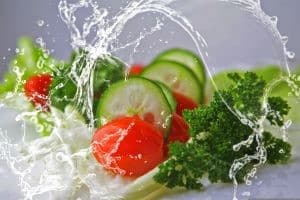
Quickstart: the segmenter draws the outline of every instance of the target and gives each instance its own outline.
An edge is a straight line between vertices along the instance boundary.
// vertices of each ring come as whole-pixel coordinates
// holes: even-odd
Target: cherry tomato
[[[143,175],[158,165],[163,159],[163,136],[156,127],[147,122],[142,120],[136,116],[131,117],[120,117],[108,123],[97,130],[94,135],[92,142],[93,155],[102,166],[113,173],[125,176],[135,177]]]
[[[49,99],[48,95],[49,91],[49,87],[52,82],[52,78],[50,74],[40,74],[32,76],[26,81],[24,87],[25,94],[29,99],[35,106],[44,108],[48,108],[48,103]]]
[[[144,67],[143,65],[139,64],[135,64],[131,66],[129,73],[131,75],[138,75],[143,71]]]
[[[180,115],[181,117],[182,115],[182,111],[186,109],[193,109],[197,107],[198,107],[197,103],[195,102],[191,99],[179,93],[175,92],[173,92],[173,94],[177,102],[176,113]]]
[[[175,112],[172,116],[172,124],[170,133],[166,142],[164,146],[164,156],[166,157],[168,154],[168,146],[169,144],[177,141],[178,142],[185,143],[189,140],[190,136],[188,131],[189,129],[188,125],[181,116],[176,113]]]

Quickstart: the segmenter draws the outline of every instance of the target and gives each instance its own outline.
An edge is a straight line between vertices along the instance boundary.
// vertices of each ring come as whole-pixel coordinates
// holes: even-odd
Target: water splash
[[[0,129],[0,158],[6,161],[13,173],[17,175],[20,183],[20,187],[25,199],[43,198],[49,194],[55,198],[76,199],[74,198],[89,199],[97,199],[101,196],[101,199],[117,199],[117,192],[113,194],[110,193],[126,183],[119,177],[113,178],[100,168],[98,163],[92,158],[90,149],[91,131],[82,120],[80,115],[75,110],[67,109],[66,114],[54,109],[53,110],[53,117],[55,120],[55,128],[50,136],[46,138],[41,138],[28,142],[24,142],[22,145],[18,144],[13,144],[5,132]],[[87,197],[83,196],[90,195]]]
[[[44,26],[45,22],[45,21],[40,19],[40,20],[37,21],[37,25],[40,27]]]
[[[98,58],[104,57],[121,49],[134,45],[134,52],[145,37],[161,29],[162,25],[161,21],[157,17],[157,24],[148,32],[141,32],[139,36],[123,45],[120,46],[118,39],[127,23],[140,14],[151,12],[162,14],[177,24],[186,31],[188,35],[192,38],[200,55],[204,52],[208,55],[206,49],[207,45],[203,37],[197,32],[186,18],[182,16],[176,11],[167,6],[176,0],[147,0],[131,1],[114,16],[113,17],[109,16],[109,12],[106,8],[101,8],[98,3],[91,0],[85,0],[74,3],[70,3],[66,0],[59,1],[59,12],[62,19],[66,24],[70,32],[71,44],[74,49],[83,49],[88,52],[87,59],[84,69],[80,74],[77,74],[78,63],[75,61],[73,65],[72,75],[79,86],[78,91],[76,95],[77,105],[82,108],[85,108],[89,118],[93,123],[94,119],[92,110],[93,106],[92,100],[94,95],[92,87],[93,83],[92,74],[95,61]],[[83,8],[90,9],[93,13],[84,19],[83,18],[82,31],[76,25],[77,21],[76,12]]]
[[[79,120],[59,112],[54,112],[52,116],[56,125],[51,136],[47,138],[41,138],[28,143],[23,138],[23,145],[20,150],[22,154],[14,155],[15,149],[20,148],[20,144],[12,144],[5,132],[0,131],[0,139],[1,159],[5,159],[12,170],[19,178],[21,190],[26,199],[32,199],[37,196],[50,193],[52,199],[62,195],[66,198],[97,199],[117,199],[121,197],[116,194],[112,196],[111,191],[117,191],[122,184],[127,184],[122,179],[117,177],[113,178],[99,169],[98,165],[91,157],[90,142],[94,124],[87,126]],[[75,49],[84,49],[88,54],[85,66],[79,65],[80,57],[73,62],[71,75],[78,86],[75,99],[77,107],[86,109],[81,111],[86,112],[92,123],[94,119],[93,112],[93,78],[94,64],[97,58],[107,56],[119,50],[134,46],[133,55],[144,38],[163,28],[163,21],[156,16],[156,24],[147,31],[143,31],[135,38],[125,44],[119,43],[119,38],[126,24],[140,14],[150,13],[159,13],[175,23],[189,35],[193,42],[206,67],[207,74],[212,77],[210,68],[215,66],[208,66],[206,60],[209,56],[208,45],[202,36],[187,19],[169,6],[174,0],[137,0],[128,2],[116,15],[112,16],[107,8],[102,8],[99,3],[92,0],[82,0],[72,3],[66,0],[60,0],[58,6],[60,16],[70,30],[71,46]],[[286,45],[289,37],[281,36],[277,28],[277,17],[270,17],[264,13],[259,0],[219,0],[233,4],[248,12],[259,20],[270,32],[278,44],[282,47],[280,55],[281,66],[285,68],[288,73],[288,77],[283,77],[270,85],[263,98],[263,110],[268,110],[267,97],[272,87],[283,80],[289,84],[294,94],[299,97],[300,93],[295,81],[299,81],[298,77],[291,75],[287,61],[295,56],[292,52],[287,51]],[[242,146],[250,146],[253,141],[257,141],[257,152],[253,155],[247,155],[234,161],[228,175],[233,179],[234,187],[234,199],[237,199],[237,188],[236,173],[252,160],[259,161],[246,177],[246,183],[250,184],[259,167],[266,162],[266,151],[262,143],[264,127],[263,126],[266,115],[256,121],[249,120],[249,117],[228,106],[231,111],[245,124],[253,129],[253,133],[248,139],[233,146],[234,150],[238,151]],[[77,13],[81,9],[90,9],[92,14],[84,18],[81,25]],[[287,121],[282,131],[283,137],[287,138],[286,130],[291,123]],[[35,181],[31,171],[39,171],[41,175]],[[37,42],[46,49],[45,44],[41,38],[37,38]],[[16,68],[17,77],[22,77],[22,72]],[[43,26],[43,22],[38,22],[38,26]],[[82,68],[78,74],[77,67]],[[33,113],[22,114],[28,116]],[[70,129],[65,127],[76,127]]]
[[[12,144],[7,135],[1,132],[1,158],[5,159],[11,169],[19,178],[21,191],[24,195],[25,199],[42,198],[49,195],[53,198],[69,198],[73,199],[77,198],[86,199],[119,199],[122,197],[118,195],[119,188],[126,184],[126,180],[108,175],[106,171],[102,170],[91,155],[90,143],[93,130],[93,123],[88,126],[72,116],[68,110],[66,115],[52,108],[51,117],[55,123],[52,133],[49,137],[37,139],[29,142],[25,141],[25,134],[21,144]],[[71,75],[73,79],[78,87],[75,99],[77,107],[86,109],[79,111],[87,113],[89,119],[93,122],[93,81],[94,63],[97,58],[107,57],[113,52],[133,46],[135,50],[140,44],[143,39],[161,29],[163,25],[162,21],[158,16],[156,19],[156,24],[148,30],[143,31],[135,38],[125,44],[121,44],[118,39],[126,23],[138,15],[150,12],[159,13],[165,16],[176,23],[188,33],[193,40],[200,54],[206,51],[207,44],[200,34],[195,30],[188,20],[172,9],[167,6],[175,0],[147,0],[131,1],[124,7],[113,17],[109,16],[109,12],[106,8],[101,8],[97,2],[89,0],[82,0],[75,3],[70,3],[65,0],[60,0],[58,7],[61,18],[66,24],[70,32],[71,44],[74,50],[82,49],[89,53],[87,54],[85,66],[80,65],[80,57],[73,61]],[[83,8],[90,9],[92,14],[83,19],[83,24],[79,26],[77,19],[76,12]],[[35,116],[36,112],[25,112],[17,117],[21,120],[27,117]],[[46,45],[42,37],[37,37],[36,42],[46,51]],[[12,156],[10,152],[14,152],[17,147],[21,153]],[[21,165],[22,169],[15,167],[15,165]],[[21,76],[22,72],[16,71]],[[36,178],[33,174],[39,174]],[[45,52],[47,56],[49,52]]]
[[[295,55],[293,52],[288,51],[286,46],[288,41],[288,36],[282,36],[279,31],[277,25],[279,19],[275,16],[268,16],[262,9],[260,0],[219,0],[221,1],[231,3],[250,13],[253,16],[269,31],[274,38],[276,42],[281,48],[279,55],[280,65],[289,74],[286,76],[282,76],[268,85],[266,90],[263,96],[263,100],[262,109],[265,114],[259,119],[253,122],[246,116],[242,114],[237,110],[234,109],[227,105],[234,114],[240,119],[243,124],[247,125],[252,128],[253,132],[248,138],[248,139],[237,144],[233,146],[233,150],[237,151],[243,146],[247,147],[253,143],[254,139],[257,143],[256,152],[254,155],[245,155],[244,157],[236,159],[232,165],[229,174],[230,177],[233,181],[234,186],[234,190],[233,199],[236,200],[237,198],[237,193],[238,183],[236,178],[236,174],[245,166],[249,163],[253,161],[257,162],[252,170],[244,177],[246,184],[251,184],[250,178],[253,178],[257,172],[257,168],[261,166],[266,163],[267,159],[267,155],[266,150],[263,144],[263,139],[264,123],[266,119],[267,114],[271,112],[272,113],[267,102],[267,98],[269,97],[270,91],[280,83],[283,82],[287,82],[291,89],[294,95],[299,99],[299,88],[295,82],[296,78],[292,75],[290,70],[289,65],[288,59],[293,59]],[[284,141],[287,141],[287,130],[290,125],[292,121],[288,120],[281,129],[282,137]]]

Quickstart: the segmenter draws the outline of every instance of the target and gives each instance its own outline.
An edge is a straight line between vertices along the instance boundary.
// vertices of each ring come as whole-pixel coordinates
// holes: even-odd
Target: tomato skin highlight
[[[96,131],[92,140],[92,152],[97,161],[106,169],[116,174],[132,177],[137,177],[146,173],[158,165],[163,159],[163,136],[158,129],[149,123],[142,120],[136,116],[131,117],[121,117],[114,120],[101,127]]]
[[[139,64],[135,64],[131,66],[129,71],[129,75],[137,75],[141,74],[142,70],[143,72],[144,66],[145,65]]]
[[[187,109],[191,109],[190,110],[198,107],[198,104],[191,99],[179,93],[173,91],[173,94],[177,102],[176,113],[180,115],[181,117],[182,115],[183,110]]]
[[[48,109],[49,105],[48,106],[49,98],[49,89],[50,85],[52,82],[52,76],[49,74],[39,74],[37,75],[31,76],[26,82],[24,86],[24,88],[25,94],[32,103],[37,107],[41,107],[45,109]]]
[[[164,157],[167,158],[168,154],[168,146],[170,143],[177,142],[186,143],[189,139],[190,138],[189,131],[189,127],[188,125],[182,117],[176,113],[175,112],[172,116],[172,124],[170,133],[167,140],[164,145]]]

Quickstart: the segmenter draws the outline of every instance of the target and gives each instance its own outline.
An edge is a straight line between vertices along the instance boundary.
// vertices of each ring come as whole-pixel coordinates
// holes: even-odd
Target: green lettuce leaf
[[[51,57],[40,47],[35,44],[29,37],[23,37],[19,39],[17,46],[18,53],[10,62],[8,71],[4,74],[3,81],[0,85],[0,97],[9,92],[23,92],[23,86],[26,80],[31,76],[35,74],[44,73],[52,73],[55,68],[55,66],[58,62]]]
[[[19,39],[17,46],[17,54],[10,62],[8,71],[4,74],[2,83],[0,83],[0,101],[7,105],[7,106],[22,112],[29,112],[36,113],[31,116],[25,118],[25,120],[34,123],[36,127],[36,131],[43,136],[48,136],[52,131],[54,124],[49,113],[41,111],[35,111],[34,107],[27,99],[24,95],[23,91],[23,87],[26,80],[31,76],[36,74],[47,73],[51,74],[56,70],[56,66],[59,62],[50,57],[44,49],[33,42],[29,37],[23,37]]]

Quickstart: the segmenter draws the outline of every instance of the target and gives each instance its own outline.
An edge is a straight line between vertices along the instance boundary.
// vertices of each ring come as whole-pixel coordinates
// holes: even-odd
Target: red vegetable
[[[131,66],[129,73],[131,75],[138,75],[143,71],[144,67],[143,65],[139,64],[135,64]]]
[[[24,87],[25,94],[29,99],[35,106],[44,108],[48,108],[48,104],[49,98],[48,94],[49,92],[49,87],[52,82],[52,78],[50,74],[40,74],[32,76],[26,81]]]
[[[188,128],[189,129],[188,125],[181,116],[176,113],[174,113],[172,117],[172,124],[171,131],[168,137],[168,143],[171,143],[177,141],[184,143],[187,142],[190,137],[190,136],[188,132]]]
[[[188,125],[181,116],[176,113],[174,113],[172,117],[172,125],[170,133],[164,147],[164,152],[165,158],[168,154],[168,146],[169,144],[177,141],[178,142],[185,143],[189,140],[190,136],[188,131],[189,129]]]
[[[154,126],[147,122],[142,120],[138,116],[132,117],[122,117],[114,120],[108,123],[97,130],[93,138],[92,142],[93,154],[96,159],[103,167],[116,174],[134,177],[140,176],[146,173],[158,165],[163,159],[163,136]]]
[[[186,109],[193,109],[197,107],[198,107],[197,103],[195,102],[191,99],[179,93],[175,92],[173,92],[173,94],[177,102],[176,113],[180,115],[181,117],[182,115],[182,111]]]

